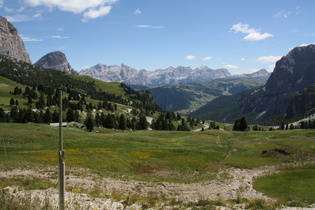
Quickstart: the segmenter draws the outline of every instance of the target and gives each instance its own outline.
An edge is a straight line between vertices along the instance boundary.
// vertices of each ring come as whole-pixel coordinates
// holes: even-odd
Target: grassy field
[[[27,103],[27,99],[23,99],[19,96],[17,96],[10,94],[10,90],[11,91],[13,92],[15,87],[18,87],[23,89],[24,91],[25,87],[25,86],[22,85],[6,78],[0,76],[0,106],[1,106],[6,109],[10,109],[10,99],[12,98],[16,100],[19,100],[20,104],[23,106],[24,103]]]
[[[122,178],[126,180],[137,180],[158,182],[163,181],[181,183],[189,183],[207,180],[216,179],[216,174],[223,169],[233,167],[250,169],[267,165],[271,166],[280,164],[295,163],[295,167],[291,166],[279,173],[255,180],[255,187],[269,196],[289,201],[292,197],[304,199],[309,203],[315,202],[315,190],[306,191],[311,186],[315,186],[315,170],[314,166],[315,152],[315,130],[296,130],[264,132],[239,132],[212,130],[201,132],[137,131],[116,131],[105,129],[98,129],[99,133],[91,133],[74,128],[64,128],[64,138],[65,160],[67,167],[77,167],[90,169],[95,173],[107,177]],[[0,170],[5,171],[17,168],[39,167],[48,165],[55,166],[58,161],[58,128],[40,124],[10,124],[0,123],[0,140],[1,144],[0,157]]]
[[[315,165],[311,166],[294,168],[284,170],[279,173],[257,179],[254,184],[256,189],[269,195],[280,199],[292,206],[303,206],[303,203],[314,203],[315,176]]]

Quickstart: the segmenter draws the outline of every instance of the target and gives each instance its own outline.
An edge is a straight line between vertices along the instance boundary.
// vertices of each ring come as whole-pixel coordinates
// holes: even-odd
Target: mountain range
[[[141,85],[163,85],[184,83],[201,82],[205,82],[210,81],[214,79],[227,77],[232,75],[230,73],[227,69],[219,69],[215,70],[211,69],[206,66],[202,66],[193,70],[191,67],[177,66],[179,67],[169,67],[165,69],[160,69],[153,71],[141,70],[139,71],[131,67],[127,66],[123,64],[119,65],[109,66],[101,64],[94,65],[94,67],[80,71],[79,74],[82,75],[88,75],[106,82],[113,81],[118,82],[122,82],[126,84]]]
[[[130,85],[129,86],[136,90],[141,91],[150,91],[158,105],[165,110],[170,111],[174,111],[186,114],[199,108],[206,104],[210,101],[220,96],[227,95],[231,95],[250,89],[259,87],[265,84],[268,78],[270,73],[263,69],[259,71],[252,74],[246,74],[219,79],[211,80],[213,81],[195,83],[179,84],[168,85],[152,86]]]
[[[243,116],[247,117],[250,123],[264,123],[262,122],[274,123],[280,120],[285,121],[310,114],[315,113],[315,45],[312,44],[307,46],[294,48],[287,55],[282,57],[277,63],[273,72],[269,77],[269,73],[265,70],[261,70],[253,74],[233,76],[225,69],[220,69],[214,70],[204,66],[194,69],[190,67],[170,67],[166,69],[159,69],[154,71],[138,70],[123,64],[114,66],[108,66],[100,64],[80,72],[81,76],[88,75],[107,82],[112,81],[136,85],[146,85],[150,87],[141,87],[152,92],[155,100],[159,105],[168,110],[174,110],[174,106],[185,104],[190,108],[190,104],[195,104],[199,103],[198,98],[203,98],[202,104],[208,100],[210,102],[190,114],[192,116],[224,122],[231,122]],[[13,60],[11,62],[25,62],[30,64],[25,71],[28,69],[27,77],[32,75],[31,61],[20,36],[17,29],[9,22],[4,18],[0,16],[0,47],[1,62],[4,56]],[[51,69],[61,71],[72,74],[79,74],[72,69],[66,58],[65,54],[55,51],[44,56],[35,64],[45,75],[45,69]],[[14,80],[18,80],[20,76],[13,72],[7,72],[16,70],[2,66],[6,74],[11,75]],[[245,83],[244,80],[251,80],[255,78],[261,81],[261,78],[269,78],[261,87],[261,83]],[[27,78],[35,82],[39,78]],[[47,75],[52,77],[51,71],[47,71]],[[158,85],[161,87],[151,87],[153,85]],[[209,83],[209,81],[213,81],[218,83]],[[188,107],[180,107],[184,109]]]

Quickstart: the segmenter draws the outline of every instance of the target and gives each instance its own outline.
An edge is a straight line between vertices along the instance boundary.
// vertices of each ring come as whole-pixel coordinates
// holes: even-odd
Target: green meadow
[[[301,200],[310,204],[315,202],[315,179],[315,130],[302,130],[247,132],[239,132],[212,130],[201,132],[139,131],[115,131],[108,129],[95,129],[99,131],[92,133],[76,128],[63,128],[64,139],[65,161],[67,168],[77,167],[89,169],[99,175],[127,180],[135,180],[155,182],[164,182],[190,183],[216,179],[216,174],[226,168],[233,167],[251,169],[262,166],[282,165],[281,172],[256,179],[253,185],[256,189],[271,197],[280,199],[286,202]],[[1,144],[0,157],[0,171],[6,171],[18,168],[25,168],[47,166],[56,166],[58,162],[58,128],[40,124],[12,124],[0,123],[0,140]]]

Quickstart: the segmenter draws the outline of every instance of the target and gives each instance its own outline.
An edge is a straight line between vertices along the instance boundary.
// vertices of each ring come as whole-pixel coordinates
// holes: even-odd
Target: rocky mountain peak
[[[47,69],[51,69],[64,72],[71,74],[79,74],[74,70],[73,70],[68,62],[67,58],[66,58],[65,54],[59,51],[55,51],[50,53],[49,53],[44,56],[37,61],[34,65],[38,67],[46,68]]]
[[[310,45],[302,47],[297,47],[290,51],[287,55],[282,57],[278,62],[277,60],[276,66],[273,72],[265,85],[266,95],[275,95],[292,93],[294,92],[303,90],[305,88],[315,85],[315,45]]]
[[[14,25],[10,23],[7,19],[1,16],[0,17],[0,54],[3,55],[7,56],[11,58],[26,62],[31,63],[30,57],[25,48],[24,43],[20,36],[19,35],[18,31],[14,26]]]
[[[270,74],[266,69],[263,69],[259,70],[251,74],[252,77],[257,77],[270,76]]]

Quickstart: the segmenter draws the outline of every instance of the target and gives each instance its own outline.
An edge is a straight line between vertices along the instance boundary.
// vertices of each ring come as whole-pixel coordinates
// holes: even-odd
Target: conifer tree
[[[51,123],[52,119],[52,117],[51,113],[49,109],[46,109],[45,113],[43,117],[43,122],[45,123],[49,123],[47,124]]]
[[[87,131],[92,132],[94,129],[94,120],[91,114],[89,113],[85,121],[85,125],[87,129]]]
[[[243,117],[235,121],[234,125],[233,126],[233,130],[236,131],[244,131],[248,130],[248,126],[247,121],[245,116],[243,116]]]
[[[25,121],[28,122],[34,122],[34,117],[33,112],[31,108],[28,108],[25,113]]]
[[[119,118],[119,124],[118,125],[119,129],[124,130],[128,129],[127,128],[126,122],[125,115],[122,113]]]
[[[75,116],[74,112],[71,107],[69,108],[68,109],[66,113],[66,121],[69,122],[75,121]]]
[[[0,108],[0,122],[5,122],[5,113],[3,108],[1,106]]]
[[[15,105],[15,101],[12,97],[10,100],[10,105],[13,106]]]
[[[54,123],[58,123],[59,121],[59,114],[56,109],[55,109],[52,115],[52,122]]]
[[[142,130],[147,129],[148,125],[148,123],[146,117],[143,115],[141,115],[139,119],[138,128],[138,129]]]

